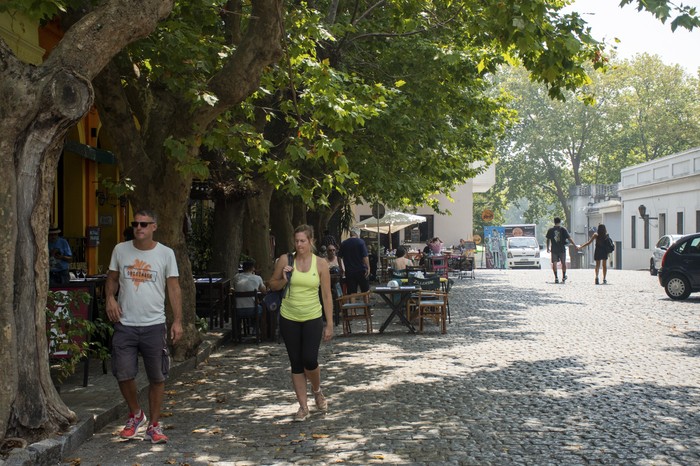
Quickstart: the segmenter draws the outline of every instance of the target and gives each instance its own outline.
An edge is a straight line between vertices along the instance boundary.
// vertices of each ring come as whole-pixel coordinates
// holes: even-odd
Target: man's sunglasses
[[[149,225],[156,223],[152,221],[150,222],[137,222],[135,221],[130,223],[133,228],[136,228],[140,226],[141,228],[145,228]]]

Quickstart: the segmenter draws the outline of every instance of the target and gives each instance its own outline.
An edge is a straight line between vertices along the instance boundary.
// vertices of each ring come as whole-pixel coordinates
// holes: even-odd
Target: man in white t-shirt
[[[233,287],[236,292],[241,292],[258,291],[262,293],[266,293],[266,288],[261,277],[255,273],[255,261],[251,259],[251,260],[244,261],[242,266],[243,270],[235,276]],[[236,298],[236,307],[239,311],[241,309],[256,308],[257,306],[259,312],[261,312],[261,307],[257,305],[254,297],[244,297],[240,298]],[[239,312],[239,317],[251,317],[253,314],[243,316]]]
[[[173,312],[173,322],[169,333],[174,344],[182,335],[182,307],[178,268],[173,250],[154,240],[153,235],[157,228],[157,217],[152,211],[140,210],[135,215],[132,225],[134,229],[134,240],[119,243],[113,250],[106,283],[106,310],[108,318],[114,323],[114,333],[112,339],[112,371],[118,381],[120,390],[130,410],[130,415],[125,427],[120,433],[120,437],[128,439],[136,437],[139,429],[147,424],[146,415],[140,407],[135,379],[138,371],[138,354],[141,353],[149,382],[149,408],[150,422],[146,430],[145,439],[155,443],[165,443],[169,440],[163,433],[159,421],[164,393],[164,383],[169,371],[170,362],[167,344],[167,330],[165,310],[165,297],[166,289]]]

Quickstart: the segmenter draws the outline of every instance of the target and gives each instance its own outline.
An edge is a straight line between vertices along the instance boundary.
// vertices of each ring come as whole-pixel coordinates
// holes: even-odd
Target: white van
[[[508,268],[515,268],[519,267],[532,268],[541,268],[540,255],[540,247],[536,238],[529,236],[517,236],[507,238],[507,243],[506,247],[507,255],[507,262]]]

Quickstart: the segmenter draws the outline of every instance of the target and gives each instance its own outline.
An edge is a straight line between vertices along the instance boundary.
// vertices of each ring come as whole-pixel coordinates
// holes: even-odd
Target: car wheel
[[[682,300],[687,299],[691,291],[689,282],[683,275],[675,274],[671,276],[666,284],[665,289],[666,294],[672,299],[677,300]]]
[[[656,276],[658,272],[658,271],[655,267],[654,260],[652,257],[650,260],[650,273],[652,276]]]

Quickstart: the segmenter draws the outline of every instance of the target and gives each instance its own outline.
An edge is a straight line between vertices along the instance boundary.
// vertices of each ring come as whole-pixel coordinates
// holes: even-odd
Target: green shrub
[[[112,324],[99,317],[92,321],[75,316],[81,305],[90,305],[90,294],[83,292],[71,292],[49,291],[46,308],[47,338],[48,347],[51,357],[52,367],[57,369],[56,377],[59,384],[75,372],[77,364],[83,359],[89,357],[96,357],[104,361],[111,355],[106,343],[113,332]]]

